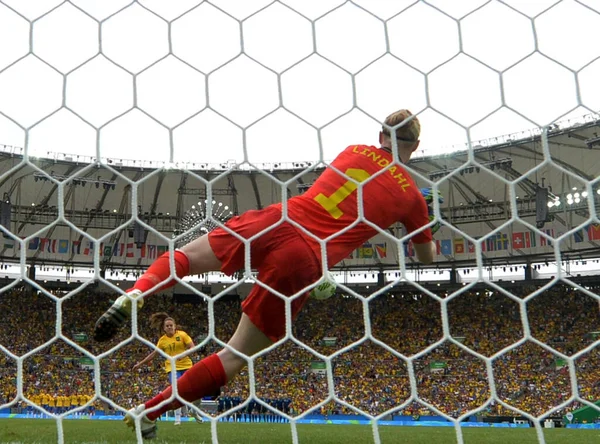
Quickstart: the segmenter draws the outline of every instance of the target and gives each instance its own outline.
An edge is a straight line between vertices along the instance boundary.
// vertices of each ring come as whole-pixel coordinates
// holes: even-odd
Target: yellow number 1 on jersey
[[[337,206],[352,193],[357,188],[357,184],[349,180],[328,197],[321,193],[314,198],[333,218],[338,219],[344,214]],[[366,170],[350,168],[345,171],[345,175],[361,183],[371,176]]]

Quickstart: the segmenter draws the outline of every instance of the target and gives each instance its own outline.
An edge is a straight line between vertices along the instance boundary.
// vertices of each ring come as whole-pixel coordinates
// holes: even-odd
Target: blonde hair
[[[391,114],[386,118],[382,127],[382,132],[385,136],[390,137],[395,133],[395,138],[407,141],[415,142],[419,139],[421,126],[418,118],[412,114],[409,110],[401,109]]]

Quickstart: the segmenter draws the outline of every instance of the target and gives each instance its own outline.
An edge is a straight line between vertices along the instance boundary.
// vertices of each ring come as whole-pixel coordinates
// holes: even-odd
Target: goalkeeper
[[[378,232],[373,226],[385,229],[400,221],[409,233],[420,230],[411,237],[418,260],[428,265],[434,260],[435,249],[429,224],[431,212],[421,192],[403,166],[419,146],[420,122],[407,110],[400,110],[387,117],[379,135],[380,146],[352,145],[343,150],[306,192],[287,201],[287,217],[301,226],[302,230],[283,219],[281,202],[260,210],[252,210],[229,220],[226,224],[174,251],[175,272],[179,278],[218,270],[229,275],[245,267],[245,243],[238,238],[247,239],[261,233],[250,242],[250,267],[258,270],[258,280],[284,296],[301,295],[291,302],[291,318],[295,318],[308,297],[307,287],[320,281],[324,271],[338,263]],[[242,304],[243,315],[227,346],[247,356],[257,353],[286,335],[285,301],[259,284],[254,286]],[[170,275],[169,252],[155,261],[128,292],[128,296],[120,296],[96,324],[94,337],[98,342],[111,339],[130,316],[133,299],[142,307],[143,297],[174,285],[177,281]],[[177,382],[179,396],[190,403],[216,391],[228,382],[246,366],[247,361],[227,347],[193,365]],[[182,403],[176,399],[142,417],[142,434],[148,439],[157,432],[154,420],[166,411],[181,407]],[[132,410],[139,414],[171,397],[173,390],[169,387],[156,397]],[[399,164],[394,162],[392,151],[394,144],[398,147]],[[363,221],[358,221],[359,199],[362,199]],[[327,239],[325,256],[321,250],[321,245],[316,239]]]

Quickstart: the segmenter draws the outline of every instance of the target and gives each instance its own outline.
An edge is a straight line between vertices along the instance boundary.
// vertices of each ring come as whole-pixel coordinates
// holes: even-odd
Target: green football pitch
[[[64,420],[63,424],[64,432],[64,440],[65,444],[102,443],[136,443],[134,432],[119,421]],[[278,444],[291,443],[291,426],[284,424],[256,424],[222,423],[217,426],[219,443],[228,444]],[[1,419],[0,424],[0,444],[33,443],[58,443],[56,422],[52,420],[35,419]],[[322,425],[298,424],[299,443],[337,443],[350,444],[373,443],[372,427],[363,425]],[[424,444],[440,444],[457,442],[453,427],[416,427],[380,426],[381,443]],[[533,444],[538,442],[535,430],[531,429],[463,428],[464,442],[470,444]],[[159,423],[158,436],[152,443],[192,444],[205,443],[212,443],[210,424],[185,423],[177,427],[171,422]],[[600,430],[551,429],[543,431],[547,444],[575,444],[600,443]]]

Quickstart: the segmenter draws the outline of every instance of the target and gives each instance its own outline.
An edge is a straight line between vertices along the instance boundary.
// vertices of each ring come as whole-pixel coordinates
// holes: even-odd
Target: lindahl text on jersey
[[[365,156],[382,168],[386,168],[390,164],[389,160],[367,147],[362,146],[362,147],[356,146],[352,149],[354,153]],[[410,187],[410,184],[404,176],[402,171],[398,171],[398,167],[396,165],[392,165],[387,171],[388,171],[401,187],[403,192],[406,192],[406,188]]]

